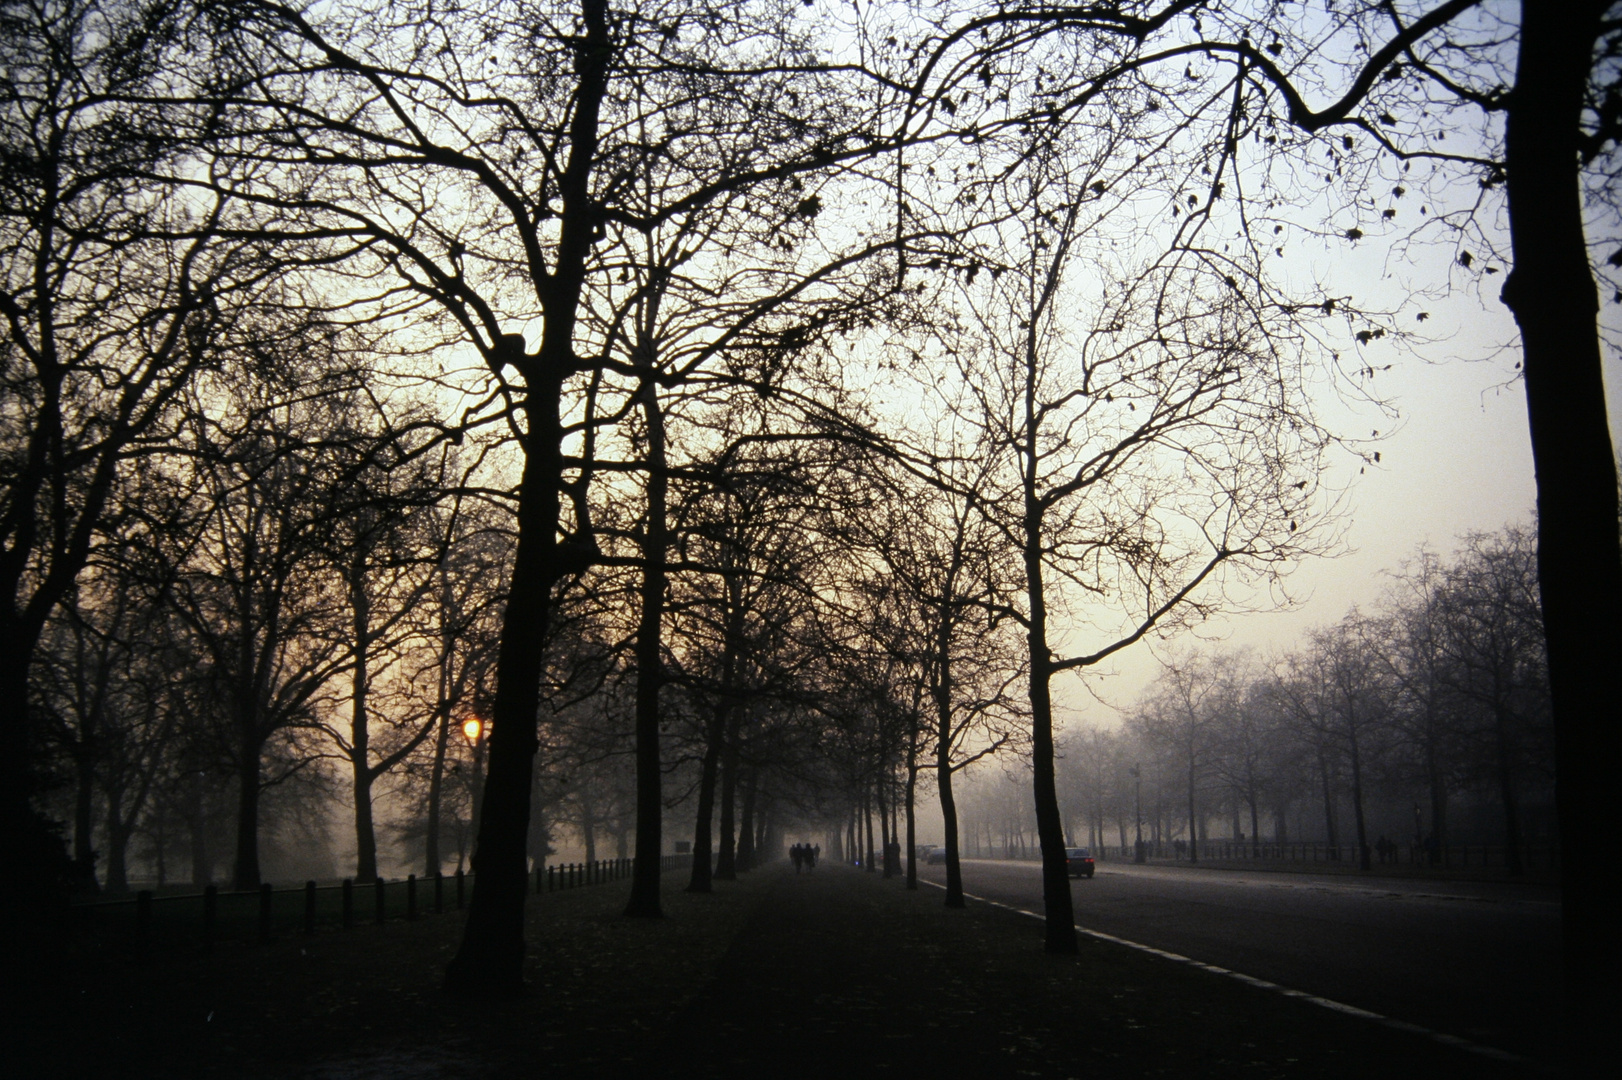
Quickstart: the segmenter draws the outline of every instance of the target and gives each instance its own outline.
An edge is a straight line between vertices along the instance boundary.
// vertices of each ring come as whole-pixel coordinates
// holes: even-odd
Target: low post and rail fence
[[[210,885],[196,893],[161,894],[144,889],[126,897],[80,901],[71,905],[78,918],[94,921],[95,934],[132,942],[139,948],[195,942],[207,954],[222,940],[265,944],[289,932],[313,934],[325,926],[348,930],[364,922],[380,926],[391,920],[415,921],[422,915],[463,909],[471,899],[476,876],[458,869],[456,873],[388,880],[380,877],[369,883],[347,879],[327,885],[308,880],[300,887],[277,889],[267,882],[255,890],[233,891]],[[635,862],[630,858],[537,866],[527,877],[529,895],[562,891],[629,878]],[[691,855],[667,855],[660,858],[661,873],[680,871],[691,865]]]

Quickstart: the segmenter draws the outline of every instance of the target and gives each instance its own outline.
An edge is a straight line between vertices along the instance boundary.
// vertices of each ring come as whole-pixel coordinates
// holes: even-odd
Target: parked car
[[[1095,863],[1089,848],[1066,848],[1067,870],[1069,876],[1092,878],[1095,872]]]
[[[942,865],[946,862],[947,856],[947,849],[943,846],[930,849],[925,857],[925,865]]]

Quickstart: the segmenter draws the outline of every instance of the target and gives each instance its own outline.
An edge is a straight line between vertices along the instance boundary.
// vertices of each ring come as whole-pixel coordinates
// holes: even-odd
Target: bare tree
[[[1514,527],[1497,534],[1467,536],[1462,554],[1448,570],[1441,601],[1444,623],[1442,647],[1449,662],[1443,677],[1466,704],[1465,738],[1482,745],[1483,753],[1470,755],[1487,763],[1504,813],[1506,866],[1511,877],[1524,874],[1520,796],[1528,772],[1540,764],[1538,750],[1546,741],[1537,737],[1548,721],[1548,688],[1538,604],[1535,544],[1531,533]]]
[[[964,303],[975,315],[977,340],[960,351],[961,376],[978,397],[972,421],[985,427],[989,444],[1008,448],[992,493],[981,506],[1022,561],[1022,594],[1010,612],[1026,630],[1036,809],[1042,842],[1049,950],[1075,949],[1062,828],[1054,788],[1051,683],[1055,675],[1096,665],[1154,631],[1194,621],[1224,602],[1229,576],[1271,577],[1322,542],[1318,471],[1331,440],[1310,415],[1303,383],[1311,355],[1290,306],[1273,304],[1258,277],[1245,279],[1259,294],[1248,300],[1237,276],[1253,264],[1210,256],[1194,240],[1199,228],[1179,235],[1170,251],[1136,268],[1119,267],[1102,296],[1091,296],[1080,268],[1088,255],[1111,267],[1097,155],[1084,166],[1057,146],[1028,155],[1018,173],[982,193],[1006,208],[1005,223],[984,249],[983,263],[999,271],[964,284]],[[1051,621],[1052,605],[1073,611],[1069,622],[1099,636],[1095,647],[1060,652]]]
[[[254,379],[211,387],[217,398],[194,397],[188,427],[185,485],[190,495],[184,516],[153,538],[176,571],[167,592],[171,606],[206,660],[219,751],[228,761],[236,781],[237,829],[233,885],[241,890],[259,886],[260,794],[310,767],[319,753],[307,740],[333,702],[333,681],[352,656],[344,641],[345,601],[341,582],[323,556],[334,505],[346,489],[341,460],[300,448],[301,439],[336,427],[330,409],[342,391],[329,390],[287,403]]]
[[[81,0],[53,0],[38,4],[6,4],[0,18],[0,300],[0,341],[7,357],[0,386],[6,423],[0,439],[0,586],[7,599],[0,613],[0,692],[10,704],[0,714],[8,747],[0,773],[0,829],[16,839],[25,861],[51,875],[51,841],[28,804],[34,787],[27,708],[29,659],[52,610],[67,597],[92,551],[122,470],[130,456],[172,435],[173,403],[198,370],[217,362],[237,330],[247,297],[269,271],[257,240],[239,240],[240,217],[227,198],[183,195],[168,177],[199,164],[177,140],[207,109],[162,103],[169,71],[185,66],[174,8]]]
[[[1328,780],[1332,767],[1329,752],[1348,769],[1360,869],[1371,869],[1364,807],[1369,764],[1383,748],[1382,737],[1390,723],[1392,692],[1378,646],[1381,631],[1375,622],[1354,611],[1337,624],[1312,632],[1308,648],[1285,659],[1285,672],[1275,684],[1278,697],[1294,721],[1312,734],[1325,753],[1320,759],[1326,790],[1326,815],[1331,812]],[[1335,842],[1332,823],[1330,843]]]
[[[1429,796],[1430,818],[1428,858],[1438,863],[1448,836],[1448,806],[1450,793],[1457,780],[1456,758],[1457,700],[1449,684],[1445,643],[1448,631],[1445,600],[1446,570],[1440,555],[1422,547],[1397,573],[1395,586],[1387,601],[1391,645],[1382,653],[1396,692],[1393,720],[1404,742],[1414,748]],[[1421,844],[1427,833],[1416,820],[1414,841]]]
[[[947,485],[922,484],[898,470],[875,467],[871,481],[882,495],[883,505],[863,511],[848,533],[857,552],[871,552],[883,570],[872,586],[879,617],[870,631],[891,663],[901,664],[905,680],[927,699],[930,722],[909,733],[909,826],[912,787],[916,785],[916,744],[928,750],[944,826],[946,907],[963,907],[959,830],[953,783],[953,774],[1021,739],[1024,733],[1019,708],[1010,699],[1010,686],[1023,676],[1023,666],[1007,632],[1014,624],[1003,617],[1001,600],[1016,574],[1005,546],[978,510],[975,499],[996,459],[982,447],[934,445],[936,468],[953,478]],[[915,845],[909,842],[909,879],[915,872]]]
[[[1231,658],[1191,653],[1168,660],[1149,697],[1135,708],[1133,727],[1147,746],[1158,749],[1180,774],[1186,799],[1190,862],[1198,862],[1199,826],[1210,809],[1201,805],[1201,798],[1218,768],[1221,726],[1236,704],[1237,695]]]

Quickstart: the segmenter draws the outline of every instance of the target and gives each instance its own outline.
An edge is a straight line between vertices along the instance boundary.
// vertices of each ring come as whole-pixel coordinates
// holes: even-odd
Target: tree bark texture
[[[256,739],[246,739],[240,748],[237,768],[238,800],[236,846],[232,885],[235,890],[242,891],[256,889],[260,883],[260,869],[257,844],[260,789],[260,747]]]
[[[1192,745],[1189,749],[1189,761],[1187,777],[1187,785],[1190,863],[1198,863],[1197,828],[1198,823],[1195,752]]]
[[[963,891],[959,829],[953,786],[951,759],[952,732],[950,698],[951,677],[949,662],[942,662],[935,695],[937,744],[936,751],[937,786],[943,821],[943,840],[946,851],[946,893],[944,903],[946,907],[960,909],[966,906]],[[943,661],[947,660],[945,649],[938,647],[938,655]]]
[[[532,388],[527,408],[530,438],[518,506],[519,528],[510,591],[498,648],[496,694],[489,726],[489,758],[472,861],[476,877],[462,943],[446,974],[446,991],[460,997],[511,997],[523,993],[523,910],[528,878],[526,856],[543,652],[549,624],[559,515],[558,486],[561,477],[560,384]]]
[[[914,713],[914,729],[910,739],[905,790],[906,806],[906,888],[910,891],[917,891],[915,799],[918,768],[916,760],[916,713]]]
[[[717,880],[736,880],[736,804],[740,755],[738,743],[741,733],[741,710],[733,709],[729,714],[722,754],[719,837],[719,849],[713,876]]]
[[[543,326],[541,346],[530,367],[523,412],[527,425],[524,468],[517,509],[518,539],[497,658],[497,687],[481,822],[474,857],[477,877],[461,947],[446,971],[446,990],[461,997],[514,996],[523,993],[523,910],[528,881],[526,857],[542,657],[550,619],[553,586],[565,573],[556,556],[563,474],[561,408],[563,380],[578,368],[573,338],[588,256],[598,224],[589,186],[599,141],[598,126],[612,55],[606,0],[582,0],[582,32],[574,43],[579,81],[569,132],[569,158],[557,183],[562,209],[553,267],[542,292]],[[638,865],[647,842],[638,830]],[[653,847],[652,869],[657,872],[657,847]]]
[[[713,710],[706,728],[706,748],[702,759],[693,844],[693,855],[690,880],[686,891],[698,893],[712,892],[713,848],[713,815],[722,739],[724,735],[727,708],[718,705]]]
[[[757,800],[758,768],[751,767],[744,778],[742,803],[739,826],[739,839],[736,860],[736,870],[748,871],[757,864],[757,851],[763,844],[763,835],[757,838]],[[760,825],[764,826],[764,815],[761,815]]]
[[[635,655],[637,670],[635,706],[636,806],[636,853],[630,895],[625,912],[626,916],[657,917],[662,915],[659,891],[663,809],[660,740],[660,690],[663,682],[662,631],[667,575],[668,522],[667,517],[668,478],[662,406],[657,397],[657,384],[650,374],[639,389],[647,431],[648,475],[640,617]]]
[[[1605,4],[1591,0],[1558,4],[1525,0],[1521,7],[1521,43],[1506,130],[1507,193],[1514,265],[1502,292],[1522,335],[1529,424],[1538,491],[1538,564],[1554,719],[1558,815],[1562,852],[1562,928],[1568,1028],[1568,1066],[1576,1074],[1597,1064],[1619,1003],[1619,927],[1614,915],[1617,864],[1607,856],[1612,754],[1605,749],[1620,714],[1615,666],[1622,653],[1622,557],[1618,544],[1617,480],[1605,400],[1597,325],[1598,297],[1585,243],[1577,152],[1584,93]]]
[[[364,561],[357,549],[355,566],[351,571],[352,632],[354,636],[354,657],[352,671],[352,709],[350,751],[357,851],[356,881],[373,881],[377,876],[377,850],[371,792],[374,775],[369,766],[369,729],[368,696],[369,691],[368,640],[370,621],[369,598],[363,585]]]

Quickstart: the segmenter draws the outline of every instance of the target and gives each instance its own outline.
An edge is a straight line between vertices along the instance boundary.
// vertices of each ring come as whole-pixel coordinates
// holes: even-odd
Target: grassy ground
[[[407,1078],[532,1076],[539,1070],[589,1077],[850,1077],[927,1074],[974,1077],[1365,1077],[1371,1074],[1506,1077],[1536,1074],[1126,949],[1084,939],[1078,958],[1046,957],[1037,921],[982,904],[946,912],[937,889],[906,893],[898,882],[828,864],[807,875],[777,864],[699,898],[670,883],[663,921],[623,919],[624,881],[531,898],[531,995],[515,1002],[467,1004],[448,1000],[436,988],[460,928],[455,915],[283,938],[270,946],[223,945],[210,957],[174,955],[145,960],[113,950],[80,958],[26,1026],[21,1052],[45,1055],[23,1076]]]

